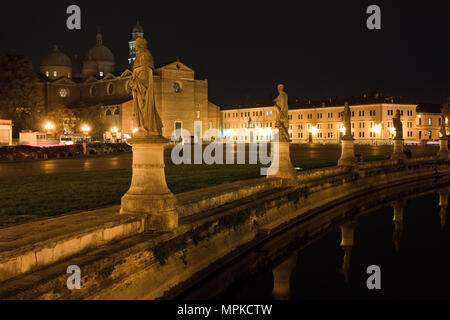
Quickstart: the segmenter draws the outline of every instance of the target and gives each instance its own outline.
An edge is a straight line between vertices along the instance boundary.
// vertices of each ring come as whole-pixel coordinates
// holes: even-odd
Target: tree
[[[53,105],[45,117],[45,120],[41,122],[43,126],[46,122],[50,122],[56,127],[51,131],[58,136],[64,134],[74,134],[77,130],[76,125],[78,120],[75,114],[72,110],[61,104],[56,104],[58,105]]]
[[[90,126],[91,130],[90,134],[94,139],[101,140],[103,139],[103,132],[107,131],[105,119],[102,115],[102,110],[101,106],[80,106],[79,108],[73,109],[74,113],[77,118],[77,130],[79,131],[82,126],[86,124]]]
[[[31,60],[26,56],[20,53],[12,51],[9,51],[0,56],[0,118],[13,120],[15,137],[19,131],[25,129],[35,129],[36,119],[43,111],[42,99],[40,99],[38,80],[34,73]]]

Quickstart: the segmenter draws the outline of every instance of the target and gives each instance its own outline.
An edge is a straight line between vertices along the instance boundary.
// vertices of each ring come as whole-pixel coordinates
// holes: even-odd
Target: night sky
[[[401,96],[421,102],[442,103],[450,94],[450,50],[449,31],[450,3],[433,1],[313,1],[299,0],[286,2],[276,1],[159,1],[11,1],[2,4],[0,16],[0,51],[17,50],[32,58],[36,71],[42,58],[51,51],[54,43],[59,44],[61,51],[73,57],[77,52],[83,59],[88,49],[94,44],[97,26],[102,26],[104,44],[113,51],[118,69],[123,69],[127,64],[129,34],[139,18],[157,65],[167,63],[179,58],[195,70],[198,78],[209,80],[210,100],[219,105],[266,101],[274,94],[276,83],[284,83],[291,98],[310,99],[327,99],[331,97],[357,96],[377,90],[382,93]],[[66,27],[66,8],[72,4],[80,5],[82,12],[82,31],[69,31]],[[366,8],[372,4],[380,5],[382,12],[382,30],[371,31],[366,28]]]

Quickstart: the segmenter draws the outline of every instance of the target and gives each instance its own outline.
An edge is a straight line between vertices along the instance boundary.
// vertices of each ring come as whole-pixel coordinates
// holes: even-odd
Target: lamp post
[[[44,127],[46,131],[46,135],[45,140],[46,140],[45,142],[47,143],[47,135],[50,135],[53,130],[55,129],[55,125],[51,122],[47,122],[44,126]]]
[[[119,131],[117,127],[113,127],[111,130],[112,136],[114,140],[115,143],[117,140],[117,135],[118,131]]]
[[[87,137],[89,133],[91,130],[90,125],[89,127],[86,123],[85,125],[83,125],[81,129],[84,135],[83,144],[83,151],[84,155],[87,155],[87,145],[86,140],[87,142]]]

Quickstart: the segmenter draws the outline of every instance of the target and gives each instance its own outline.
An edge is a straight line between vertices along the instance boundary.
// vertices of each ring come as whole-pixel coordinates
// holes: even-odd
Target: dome
[[[72,63],[70,58],[66,55],[59,51],[58,45],[54,45],[54,48],[52,53],[43,58],[42,63],[41,61],[41,66],[49,67],[52,66],[52,67],[57,66],[68,67],[72,67]]]
[[[82,70],[93,70],[97,71],[98,67],[97,63],[93,60],[92,61],[92,56],[89,56],[88,60],[86,60],[83,64]]]
[[[97,62],[109,62],[114,63],[114,57],[110,49],[103,45],[102,40],[102,36],[99,32],[97,35],[97,42],[88,52],[87,56],[93,57],[91,59]]]

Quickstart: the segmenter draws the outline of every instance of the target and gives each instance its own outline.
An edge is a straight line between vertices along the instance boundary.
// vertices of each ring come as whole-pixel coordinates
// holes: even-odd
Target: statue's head
[[[400,110],[397,110],[396,113],[396,115],[395,115],[397,118],[400,117]]]
[[[345,108],[348,108],[349,106],[349,105],[348,101],[345,101]]]
[[[147,50],[148,46],[147,44],[147,40],[145,38],[139,37],[136,40],[136,49],[139,51],[143,50]]]
[[[280,84],[277,86],[278,90],[279,93],[284,92],[285,86],[282,84]]]

